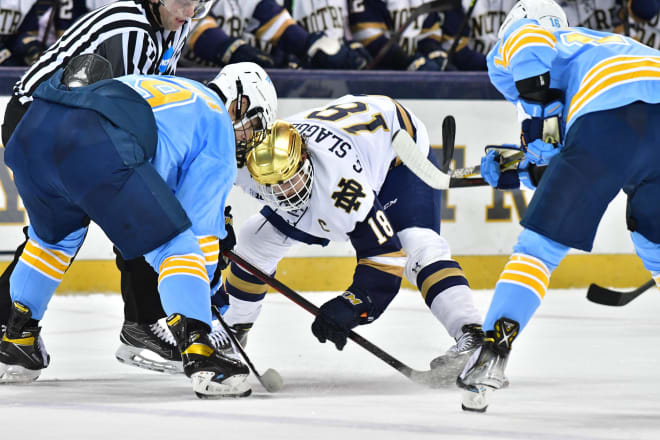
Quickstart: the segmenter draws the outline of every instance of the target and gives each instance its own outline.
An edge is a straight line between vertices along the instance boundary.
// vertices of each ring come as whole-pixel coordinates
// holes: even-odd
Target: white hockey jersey
[[[361,1],[353,1],[351,7],[351,14],[359,14],[360,22],[351,21],[351,28],[355,39],[362,42],[366,46],[385,32],[389,38],[391,31],[386,28],[379,15],[371,13],[367,6]],[[407,27],[400,40],[400,46],[410,55],[414,54],[417,48],[417,42],[425,38],[435,38],[440,39],[442,34],[440,20],[424,29],[425,22],[430,14],[421,14]],[[429,0],[383,0],[392,20],[394,30],[398,30],[408,19],[412,10],[431,1]]]
[[[471,30],[471,38],[469,44],[470,48],[480,53],[487,54],[497,41],[498,31],[506,16],[518,0],[478,0],[475,5],[472,14],[468,23]],[[462,0],[462,5],[465,12],[469,10],[470,4],[473,0]]]
[[[346,35],[348,27],[347,23],[348,11],[347,0],[297,0],[292,2],[291,10],[291,14],[294,20],[309,33],[320,32],[324,32],[329,36],[338,40],[343,40]],[[284,0],[278,0],[278,3],[285,5]]]
[[[286,119],[297,128],[307,145],[314,171],[311,199],[302,212],[289,213],[280,209],[276,210],[277,214],[295,228],[313,236],[331,240],[346,241],[349,233],[355,229],[357,223],[363,221],[372,208],[376,195],[380,190],[391,166],[396,159],[396,155],[391,146],[393,134],[402,128],[408,131],[424,154],[428,154],[430,146],[427,133],[423,123],[392,98],[381,96],[362,96],[346,95],[325,106],[303,112]],[[245,167],[239,170],[237,184],[254,197],[258,198],[253,181]]]
[[[10,36],[16,34],[19,28],[37,0],[2,0],[0,12],[2,19],[0,22],[0,35],[5,36]]]

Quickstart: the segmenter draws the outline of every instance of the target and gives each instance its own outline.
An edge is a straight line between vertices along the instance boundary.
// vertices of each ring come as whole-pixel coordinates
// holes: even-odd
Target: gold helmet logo
[[[273,185],[282,183],[290,179],[299,169],[303,161],[302,157],[303,141],[296,128],[286,121],[277,120],[267,132],[265,139],[253,148],[248,151],[246,161],[247,167],[254,180],[263,185]]]

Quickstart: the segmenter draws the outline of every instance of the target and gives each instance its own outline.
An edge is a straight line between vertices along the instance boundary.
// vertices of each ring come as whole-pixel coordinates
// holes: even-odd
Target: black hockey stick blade
[[[446,173],[449,171],[454,152],[456,129],[455,119],[450,114],[443,119],[442,126],[442,160],[440,170]]]
[[[389,365],[408,378],[413,382],[433,388],[439,388],[443,387],[454,386],[457,374],[450,373],[445,369],[440,367],[425,371],[414,370],[378,347],[354,331],[349,331],[348,338]],[[302,296],[273,277],[265,273],[232,251],[223,251],[224,255],[250,273],[307,311],[315,316],[319,313],[319,308]]]
[[[597,304],[612,306],[622,306],[627,304],[655,285],[654,279],[651,279],[633,291],[627,292],[621,292],[605,288],[592,283],[589,287],[587,293],[587,299]]]
[[[449,186],[451,188],[465,188],[483,186],[490,186],[483,178],[479,177],[475,177],[473,178],[451,178]]]

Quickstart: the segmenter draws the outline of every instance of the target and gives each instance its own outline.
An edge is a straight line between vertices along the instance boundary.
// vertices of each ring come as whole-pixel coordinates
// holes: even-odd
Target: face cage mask
[[[210,10],[213,4],[212,0],[159,0],[159,3],[166,8],[171,12],[185,8],[192,4],[194,5],[193,15],[191,18],[195,20],[200,19],[206,16]]]
[[[292,212],[304,209],[311,196],[312,191],[313,173],[313,167],[310,159],[308,157],[297,172],[292,177],[282,184],[268,185],[258,185],[259,189],[259,193],[266,203],[275,209],[281,209],[288,212]]]
[[[241,118],[236,122],[233,125],[235,131],[246,131],[246,126],[252,128],[252,135],[246,140],[236,140],[236,156],[238,168],[241,168],[245,163],[245,159],[247,151],[259,144],[265,139],[267,126],[266,118],[262,107],[258,107],[250,108],[250,97],[246,96],[248,102],[247,109],[243,109],[243,88],[241,80],[237,78],[236,83],[237,96],[236,94],[236,112],[237,118]],[[257,120],[261,126],[257,128],[252,122],[253,120]]]

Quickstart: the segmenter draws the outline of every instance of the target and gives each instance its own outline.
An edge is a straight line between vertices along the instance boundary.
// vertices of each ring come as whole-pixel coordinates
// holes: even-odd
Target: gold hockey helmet
[[[253,179],[257,182],[258,192],[269,205],[289,211],[294,211],[303,208],[311,196],[313,169],[310,160],[307,156],[302,138],[296,128],[286,121],[277,120],[267,132],[263,141],[248,151],[246,161],[247,168]]]

